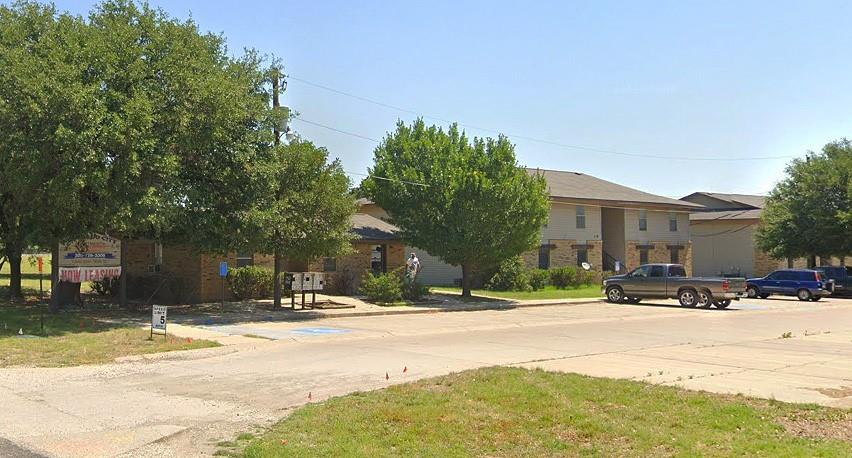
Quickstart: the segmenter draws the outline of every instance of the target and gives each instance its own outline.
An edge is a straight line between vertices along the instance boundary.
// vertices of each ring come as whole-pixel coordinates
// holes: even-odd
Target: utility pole
[[[277,309],[281,307],[281,300],[282,292],[280,275],[281,271],[280,259],[281,255],[278,245],[278,232],[275,228],[273,239],[275,244],[274,253],[274,307]],[[281,133],[279,129],[279,123],[277,117],[280,108],[279,95],[279,69],[275,66],[272,71],[272,85],[273,91],[272,95],[273,111],[276,116],[274,124],[274,146],[277,148],[280,144],[280,137]]]

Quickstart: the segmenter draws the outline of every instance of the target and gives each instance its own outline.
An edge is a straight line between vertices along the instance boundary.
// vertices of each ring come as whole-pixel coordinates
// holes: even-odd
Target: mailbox
[[[311,289],[315,291],[319,291],[323,290],[324,280],[324,273],[316,272],[312,272],[312,287]]]

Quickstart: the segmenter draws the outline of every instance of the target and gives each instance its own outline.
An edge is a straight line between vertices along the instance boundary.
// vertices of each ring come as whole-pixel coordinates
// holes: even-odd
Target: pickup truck
[[[603,283],[604,294],[610,303],[637,303],[646,298],[677,298],[683,307],[708,306],[712,304],[721,309],[728,307],[732,300],[737,300],[745,294],[746,283],[744,278],[688,278],[684,266],[677,264],[645,264],[626,274],[609,277]]]

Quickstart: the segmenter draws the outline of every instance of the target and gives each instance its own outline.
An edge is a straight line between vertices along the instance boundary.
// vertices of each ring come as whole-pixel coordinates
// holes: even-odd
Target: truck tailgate
[[[727,278],[727,280],[729,285],[728,292],[744,292],[746,289],[746,278]]]

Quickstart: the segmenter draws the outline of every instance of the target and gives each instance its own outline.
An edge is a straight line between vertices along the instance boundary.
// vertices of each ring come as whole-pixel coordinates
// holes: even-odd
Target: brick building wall
[[[629,271],[641,265],[641,252],[646,249],[648,253],[647,263],[672,263],[672,250],[678,250],[678,263],[684,265],[688,275],[692,275],[693,270],[692,247],[692,241],[684,243],[660,242],[647,242],[627,241],[626,256],[626,269]]]
[[[578,252],[584,248],[587,253],[587,261],[592,265],[592,269],[600,271],[601,269],[603,257],[603,242],[600,240],[593,240],[579,243],[575,240],[549,240],[547,244],[551,246],[550,251],[550,267],[555,268],[569,266],[577,266]],[[528,268],[538,268],[539,264],[539,249],[524,252],[521,256],[524,265]]]
[[[326,276],[326,283],[336,292],[351,294],[357,292],[363,277],[372,270],[371,257],[373,249],[378,245],[385,245],[387,249],[386,260],[387,273],[405,266],[406,260],[405,247],[403,243],[395,241],[389,241],[381,243],[362,241],[353,242],[354,252],[347,255],[336,258],[335,271],[325,271],[324,259],[317,260],[308,266],[310,271],[325,272]]]
[[[155,242],[148,240],[132,240],[128,242],[126,263],[128,275],[132,277],[158,274],[179,279],[184,290],[181,295],[186,297],[193,302],[201,301],[201,283],[200,279],[202,255],[185,245],[163,245],[162,250],[162,257],[159,271],[156,270],[155,247]]]

